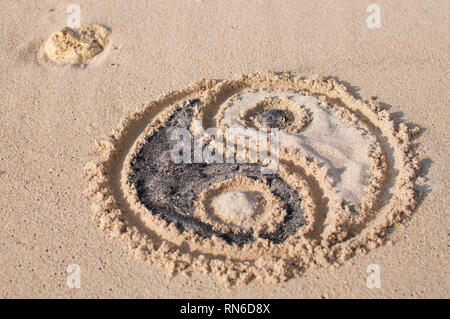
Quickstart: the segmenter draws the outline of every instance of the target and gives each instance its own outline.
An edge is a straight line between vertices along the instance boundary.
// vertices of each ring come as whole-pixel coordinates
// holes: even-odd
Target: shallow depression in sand
[[[126,241],[131,252],[149,263],[163,265],[170,273],[196,271],[213,274],[224,283],[245,283],[254,279],[272,284],[299,275],[310,266],[334,266],[380,245],[387,229],[411,214],[416,204],[414,183],[419,167],[411,142],[411,133],[404,124],[395,124],[388,113],[373,102],[367,103],[353,97],[341,83],[325,78],[307,79],[286,74],[257,73],[226,81],[205,80],[194,83],[184,90],[169,93],[146,105],[124,120],[110,137],[97,143],[104,152],[100,160],[86,164],[86,172],[90,182],[88,192],[92,196],[96,223],[110,235]],[[202,142],[202,147],[209,150],[216,148],[220,141],[217,135],[205,135],[210,127],[221,131],[252,128],[247,138],[259,131],[279,131],[280,148],[276,156],[280,165],[269,174],[263,172],[267,165],[263,160],[250,161],[247,157],[240,162],[173,162],[171,155],[177,141],[172,138],[174,132],[182,127],[194,135],[208,136]],[[254,143],[244,143],[247,148],[261,149],[262,145],[255,135]]]
[[[110,41],[111,31],[105,27],[97,24],[86,24],[74,29],[67,27],[59,31],[52,34],[45,42],[43,48],[43,53],[47,59],[56,63],[67,63],[86,64],[106,50]]]

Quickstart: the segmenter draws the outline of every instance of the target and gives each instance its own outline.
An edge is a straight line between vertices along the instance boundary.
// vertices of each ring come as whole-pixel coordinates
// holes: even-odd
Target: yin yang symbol
[[[171,274],[194,271],[212,275],[225,284],[246,283],[252,280],[275,283],[299,276],[311,266],[337,266],[353,256],[362,254],[381,245],[388,229],[396,225],[413,212],[417,201],[414,184],[419,172],[419,163],[411,142],[414,133],[404,124],[395,124],[389,113],[373,101],[365,102],[352,96],[344,85],[333,79],[296,77],[286,73],[256,73],[229,80],[201,80],[180,91],[171,92],[143,106],[124,120],[110,136],[98,142],[102,154],[98,161],[89,163],[85,166],[96,224],[113,237],[123,239],[132,253],[149,263],[163,266]],[[224,146],[237,144],[248,155],[236,156],[237,148],[231,151]],[[232,140],[231,132],[245,132],[245,138]],[[184,160],[173,160],[181,146]],[[270,155],[270,163],[261,154]]]

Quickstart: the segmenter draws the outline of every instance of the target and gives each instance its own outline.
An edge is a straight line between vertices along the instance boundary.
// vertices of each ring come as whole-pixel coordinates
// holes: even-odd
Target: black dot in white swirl
[[[261,125],[262,126],[270,128],[279,128],[284,124],[289,122],[290,120],[287,111],[278,109],[275,109],[271,110],[264,110],[258,113],[257,116],[257,120]]]

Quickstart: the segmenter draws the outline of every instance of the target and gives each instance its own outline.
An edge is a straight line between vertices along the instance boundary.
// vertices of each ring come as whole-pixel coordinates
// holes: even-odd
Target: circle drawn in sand
[[[364,253],[382,244],[387,229],[411,214],[417,203],[414,184],[420,165],[411,143],[412,132],[403,124],[396,125],[387,112],[374,102],[367,103],[353,97],[343,85],[332,79],[306,79],[285,74],[257,73],[226,81],[204,80],[195,83],[183,90],[169,93],[146,105],[124,120],[110,137],[97,143],[103,151],[102,159],[87,164],[85,169],[90,182],[88,192],[92,196],[96,223],[112,236],[126,241],[131,252],[150,263],[162,264],[170,273],[196,271],[213,274],[225,283],[245,283],[255,279],[263,282],[274,283],[299,275],[309,266],[334,266],[357,254]],[[248,138],[260,130],[279,129],[278,169],[270,174],[263,174],[264,162],[244,159],[239,162],[174,162],[170,155],[177,141],[172,139],[174,130],[183,128],[197,135],[196,125],[200,126],[200,135],[206,136],[201,145],[204,149],[215,149],[220,143],[219,135],[208,135],[209,127],[221,130],[251,128]],[[261,148],[260,139],[255,143],[246,143],[249,148]]]
[[[46,41],[43,49],[46,57],[52,61],[57,62],[82,63],[86,63],[105,50],[110,41],[109,39],[111,32],[103,26],[95,24],[87,24],[80,27],[81,28],[74,29],[67,27],[58,32],[52,34]]]

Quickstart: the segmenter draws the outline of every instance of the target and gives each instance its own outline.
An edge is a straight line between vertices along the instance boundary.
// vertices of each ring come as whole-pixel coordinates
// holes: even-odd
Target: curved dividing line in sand
[[[387,230],[411,214],[416,205],[415,182],[419,169],[419,163],[411,143],[413,133],[403,124],[395,125],[387,111],[383,110],[374,102],[366,103],[353,97],[345,86],[332,79],[319,78],[307,79],[286,74],[257,73],[226,81],[205,80],[194,83],[184,90],[170,93],[141,107],[138,111],[124,120],[112,135],[98,143],[103,152],[100,160],[86,164],[85,168],[89,183],[88,193],[93,201],[92,207],[97,225],[113,237],[126,241],[130,251],[149,263],[163,265],[170,273],[196,271],[213,274],[223,283],[245,283],[254,279],[269,283],[275,283],[301,274],[304,268],[318,266],[336,266],[356,254],[362,254],[382,244]],[[139,200],[135,186],[130,181],[131,167],[137,153],[151,136],[161,129],[172,115],[195,100],[201,101],[201,107],[196,108],[196,116],[203,120],[203,128],[214,127],[225,101],[232,96],[249,90],[277,92],[288,90],[318,98],[326,109],[336,115],[349,126],[356,126],[365,134],[373,136],[375,142],[369,148],[370,170],[364,197],[358,206],[350,208],[342,198],[336,195],[336,190],[330,182],[329,170],[317,159],[291,148],[282,148],[280,152],[280,167],[278,175],[300,194],[302,208],[308,223],[280,244],[258,237],[252,242],[241,245],[230,245],[220,237],[204,238],[193,232],[181,232],[173,223],[169,224],[149,211]]]

